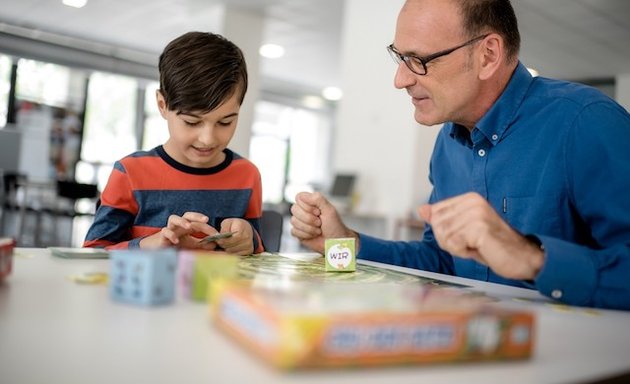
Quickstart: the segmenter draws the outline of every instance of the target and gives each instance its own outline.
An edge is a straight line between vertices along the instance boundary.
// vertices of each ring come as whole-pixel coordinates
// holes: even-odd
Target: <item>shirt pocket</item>
[[[563,231],[562,225],[563,219],[562,219],[566,204],[566,199],[561,193],[548,193],[528,196],[505,196],[503,200],[502,209],[505,220],[516,230],[524,234],[530,234],[535,233],[549,235],[561,235]]]

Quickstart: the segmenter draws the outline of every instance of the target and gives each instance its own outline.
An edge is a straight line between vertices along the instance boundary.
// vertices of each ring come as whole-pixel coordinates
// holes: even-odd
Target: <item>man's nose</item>
[[[398,65],[394,79],[394,86],[398,89],[403,89],[408,87],[414,84],[416,80],[417,75],[412,72],[411,71],[404,62],[401,61]]]

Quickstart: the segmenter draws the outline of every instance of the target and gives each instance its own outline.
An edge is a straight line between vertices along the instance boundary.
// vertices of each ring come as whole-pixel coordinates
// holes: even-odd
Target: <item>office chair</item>
[[[262,216],[260,222],[260,235],[266,252],[279,252],[280,248],[283,229],[283,217],[281,213],[273,210],[263,210]]]
[[[57,198],[62,201],[65,199],[69,203],[65,207],[60,204],[54,214],[72,217],[83,215],[93,215],[94,211],[84,211],[77,209],[75,204],[78,199],[90,199],[94,200],[100,195],[96,184],[85,184],[72,181],[66,181],[58,180],[56,186]]]
[[[43,210],[55,219],[53,234],[55,245],[60,245],[59,232],[59,218],[65,218],[72,219],[81,216],[93,216],[95,211],[95,206],[99,196],[99,192],[96,184],[85,184],[72,181],[66,181],[60,180],[56,182],[56,200],[54,205]],[[81,208],[77,201],[81,199],[86,199],[90,200],[87,208]]]

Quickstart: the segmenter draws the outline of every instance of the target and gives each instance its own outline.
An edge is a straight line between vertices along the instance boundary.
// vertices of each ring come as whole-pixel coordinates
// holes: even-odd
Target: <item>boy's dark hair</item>
[[[180,113],[185,112],[200,111],[206,113],[215,109],[238,91],[240,103],[242,103],[247,89],[248,81],[246,63],[242,52],[235,44],[218,34],[199,32],[189,32],[169,42],[160,56],[158,65],[160,76],[160,91],[164,98],[168,109]]]
[[[460,0],[458,2],[462,17],[464,30],[470,38],[474,38],[484,33],[491,32],[497,33],[503,37],[506,48],[508,61],[513,61],[517,59],[520,46],[520,35],[516,16],[513,8],[509,0]]]

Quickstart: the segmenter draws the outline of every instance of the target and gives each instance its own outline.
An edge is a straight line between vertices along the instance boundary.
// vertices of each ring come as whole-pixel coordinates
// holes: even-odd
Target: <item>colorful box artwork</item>
[[[534,315],[527,311],[501,308],[490,303],[487,297],[471,295],[457,288],[387,283],[357,284],[338,283],[320,284],[304,283],[263,287],[246,284],[233,283],[222,286],[213,305],[217,325],[274,366],[289,369],[299,368],[428,363],[501,359],[521,359],[530,357],[534,338]]]

